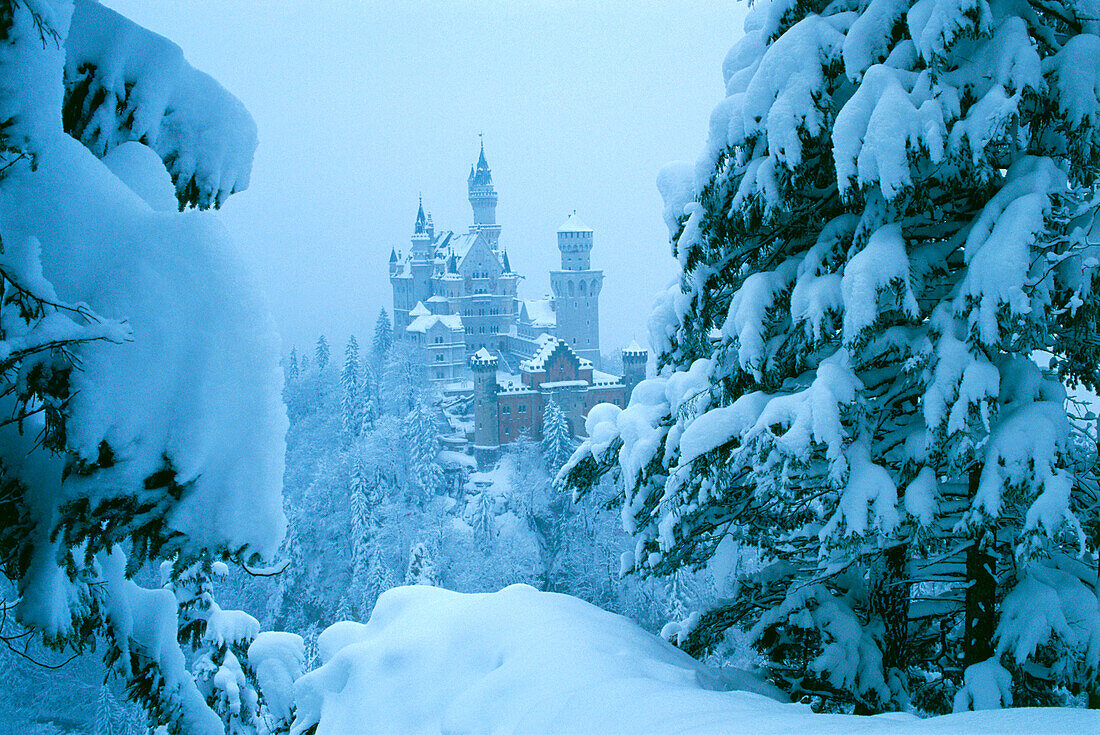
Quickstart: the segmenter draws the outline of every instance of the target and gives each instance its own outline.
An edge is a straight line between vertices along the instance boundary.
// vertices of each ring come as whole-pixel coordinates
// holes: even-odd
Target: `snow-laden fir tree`
[[[1100,654],[1094,547],[1081,523],[1083,483],[1090,470],[1081,428],[1066,411],[1066,384],[1096,389],[1098,360],[1096,276],[1100,247],[1095,186],[1100,159],[1100,20],[1094,3],[987,0],[778,0],[753,4],[741,39],[723,64],[727,98],[712,113],[708,143],[696,166],[669,166],[659,178],[680,282],[660,297],[649,325],[661,375],[636,387],[628,409],[593,408],[587,442],[573,457],[564,478],[580,492],[612,468],[623,475],[625,524],[638,543],[625,569],[659,575],[707,562],[724,539],[761,547],[775,562],[743,582],[738,600],[704,614],[685,644],[696,653],[708,649],[731,624],[748,629],[785,689],[854,701],[859,711],[901,708],[912,694],[927,709],[974,706],[974,688],[1012,674],[1017,693],[1094,685]]]
[[[8,602],[8,616],[50,647],[80,651],[99,642],[111,674],[124,680],[128,696],[148,711],[151,726],[212,735],[223,731],[222,721],[202,696],[176,638],[180,612],[163,590],[144,588],[131,578],[142,565],[172,559],[180,571],[205,558],[255,562],[275,552],[286,524],[279,505],[286,414],[279,398],[278,358],[260,298],[243,285],[216,221],[203,214],[175,215],[180,207],[214,208],[247,185],[256,138],[254,123],[238,100],[186,62],[179,47],[90,0],[0,3],[0,267],[4,277],[0,294],[4,425],[0,442],[0,552],[4,574],[19,594]]]
[[[409,465],[408,480],[410,496],[423,504],[432,496],[444,490],[444,474],[438,459],[440,450],[439,429],[435,408],[422,396],[416,399],[412,408],[403,420],[402,427],[403,436],[409,453]]]
[[[384,495],[377,483],[370,485],[361,457],[357,456],[353,463],[350,491],[351,495],[352,572],[348,595],[354,616],[348,619],[367,620],[379,595],[396,584],[388,568],[382,560],[383,544],[381,536],[381,523],[377,514]]]
[[[318,371],[323,372],[329,363],[330,359],[330,348],[326,338],[323,334],[318,337],[314,351],[315,357],[315,361]]]
[[[390,318],[385,308],[380,310],[376,323],[371,345],[372,357],[375,363],[381,364],[390,349],[393,342],[393,329]]]
[[[551,472],[555,473],[567,462],[575,447],[572,431],[568,418],[557,403],[552,399],[546,404],[543,416],[541,446],[546,463]]]
[[[364,418],[364,390],[358,344],[353,334],[349,338],[345,351],[345,359],[341,374],[341,418],[343,430],[346,436],[352,438],[358,435],[363,428]]]
[[[263,730],[260,715],[261,702],[258,682],[247,655],[249,645],[256,639],[260,629],[258,621],[250,615],[240,610],[222,609],[214,598],[213,577],[226,575],[228,570],[224,563],[203,561],[182,570],[174,570],[170,562],[163,562],[161,570],[165,588],[174,593],[180,610],[180,640],[188,643],[192,649],[191,669],[199,689],[209,706],[221,718],[227,735],[255,735]]]
[[[299,363],[297,353],[295,348],[291,348],[284,367],[285,380],[288,382],[297,381],[299,374]]]
[[[425,543],[419,542],[412,546],[405,581],[405,585],[427,585],[434,586],[438,584],[438,576],[429,551]]]

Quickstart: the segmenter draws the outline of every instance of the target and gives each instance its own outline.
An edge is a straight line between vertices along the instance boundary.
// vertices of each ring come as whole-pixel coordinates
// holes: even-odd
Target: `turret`
[[[590,266],[590,256],[593,244],[593,231],[581,222],[574,211],[559,229],[557,234],[558,246],[561,256],[561,270],[588,270]]]
[[[578,355],[590,360],[598,367],[600,361],[598,297],[602,289],[603,271],[590,269],[590,255],[593,244],[593,231],[582,223],[574,212],[559,229],[557,235],[562,265],[561,270],[551,271],[550,278],[556,316],[556,336],[567,343]]]
[[[399,259],[395,249],[391,248],[391,254],[389,260],[389,274],[391,277],[395,275],[399,268]]]
[[[468,182],[468,188],[469,200],[473,210],[475,229],[486,226],[496,226],[495,210],[497,202],[497,194],[493,186],[490,170],[485,157],[483,141],[482,142],[478,162],[471,170]]]
[[[475,425],[474,436],[474,447],[494,448],[499,446],[499,430],[496,374],[498,358],[488,352],[485,348],[481,348],[469,358],[469,363],[474,379],[474,394],[473,392]]]
[[[626,388],[626,398],[628,403],[633,389],[639,383],[646,378],[648,355],[648,351],[640,346],[635,340],[630,345],[622,350],[623,373],[622,381]]]

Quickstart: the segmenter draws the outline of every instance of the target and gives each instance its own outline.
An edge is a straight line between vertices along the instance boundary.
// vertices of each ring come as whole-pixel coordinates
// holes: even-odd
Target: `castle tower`
[[[432,295],[431,278],[434,269],[432,236],[428,233],[428,220],[424,211],[421,198],[411,240],[411,246],[409,268],[411,279],[409,295],[407,302],[413,305],[419,302],[427,302]]]
[[[561,270],[551,271],[550,278],[554,299],[557,325],[556,336],[570,346],[579,356],[589,359],[598,367],[600,358],[598,300],[602,287],[603,271],[590,269],[590,256],[593,244],[593,231],[582,223],[574,212],[559,229],[557,235],[561,259]]]
[[[622,381],[626,388],[626,402],[628,405],[632,391],[636,385],[646,378],[648,351],[638,345],[635,340],[630,345],[622,350],[623,373]]]
[[[482,348],[469,358],[469,363],[474,379],[474,447],[480,449],[493,449],[499,446],[499,430],[496,374],[498,358]]]
[[[498,197],[492,181],[490,169],[485,158],[484,145],[482,140],[478,162],[472,167],[468,180],[468,196],[473,212],[474,221],[472,229],[478,231],[484,231],[490,242],[490,247],[496,251],[500,228],[496,221],[495,213]]]

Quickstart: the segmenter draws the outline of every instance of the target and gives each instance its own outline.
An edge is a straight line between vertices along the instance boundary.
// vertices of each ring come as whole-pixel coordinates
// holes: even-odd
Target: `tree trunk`
[[[976,535],[973,543],[966,551],[966,577],[968,585],[965,597],[965,630],[963,663],[964,667],[987,660],[994,655],[993,640],[995,629],[996,560],[990,552],[995,542],[995,535],[987,529],[982,529]],[[977,490],[982,468],[980,464],[971,469],[969,477],[969,496],[972,500]]]
[[[908,646],[908,622],[910,595],[910,587],[906,573],[906,565],[908,545],[900,543],[886,549],[873,560],[870,570],[869,618],[873,621],[881,621],[882,633],[883,674],[892,691],[897,695],[895,688],[902,680],[900,674],[907,666]],[[856,701],[854,714],[874,714],[881,711],[897,709],[900,702],[868,702]]]

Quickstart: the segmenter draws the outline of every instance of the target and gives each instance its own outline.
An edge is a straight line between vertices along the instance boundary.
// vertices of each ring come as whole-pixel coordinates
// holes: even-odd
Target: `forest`
[[[1100,399],[1100,5],[1083,0],[757,0],[721,69],[724,86],[697,162],[670,164],[656,176],[676,270],[645,324],[655,362],[624,405],[596,404],[576,428],[551,399],[537,434],[509,443],[490,461],[456,449],[463,399],[441,393],[385,311],[343,344],[283,345],[265,299],[218,220],[223,203],[249,186],[259,130],[242,101],[186,61],[180,47],[93,0],[0,0],[0,568],[4,572],[0,605],[0,731],[34,734],[300,735],[511,732],[1089,732],[1100,728]]]

